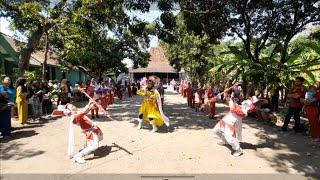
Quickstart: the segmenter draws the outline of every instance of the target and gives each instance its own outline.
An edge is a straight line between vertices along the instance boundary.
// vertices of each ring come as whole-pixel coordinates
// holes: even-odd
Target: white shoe
[[[236,151],[233,155],[233,156],[237,157],[242,155],[243,153],[242,149],[240,148],[237,150]]]
[[[137,127],[137,129],[141,129],[142,125],[142,121],[144,120],[138,118],[136,119],[139,123]]]
[[[155,121],[154,120],[149,123],[151,124],[153,129],[152,128],[151,133],[155,133],[158,129],[156,125],[155,126]]]
[[[83,164],[87,162],[82,158],[79,156],[75,156],[73,159],[75,163]]]

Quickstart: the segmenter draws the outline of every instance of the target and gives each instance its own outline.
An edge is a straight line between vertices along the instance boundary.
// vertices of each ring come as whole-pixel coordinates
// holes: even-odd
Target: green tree
[[[62,28],[61,23],[66,26],[66,22],[71,22],[70,17],[80,26],[82,30],[86,28],[86,32],[90,32],[90,27],[93,28],[92,23],[95,22],[100,27],[103,25],[108,26],[109,29],[119,29],[118,33],[121,33],[123,28],[131,21],[125,14],[123,10],[124,6],[128,9],[139,10],[143,12],[149,11],[150,6],[149,1],[123,0],[106,1],[92,0],[76,0],[72,1],[62,0],[53,2],[49,0],[36,0],[32,1],[26,0],[2,0],[0,3],[0,13],[1,17],[7,17],[11,19],[11,26],[16,30],[23,34],[27,39],[27,43],[22,46],[20,53],[20,57],[19,68],[22,75],[29,69],[29,64],[31,55],[39,45],[41,39],[47,31],[59,24]],[[83,24],[80,23],[81,19],[86,19],[81,21]],[[135,63],[135,67],[139,64]],[[140,59],[138,62],[143,60]],[[141,56],[136,57],[140,58]]]
[[[67,4],[67,0],[60,0],[56,5],[51,4],[49,0],[37,0],[32,2],[25,0],[14,0],[16,1],[2,0],[0,6],[0,15],[3,17],[8,17],[12,19],[12,25],[16,31],[17,30],[25,35],[28,39],[26,44],[21,48],[20,55],[20,59],[19,66],[20,74],[22,75],[26,72],[24,71],[29,69],[29,64],[31,55],[35,50],[39,44],[40,40],[44,33],[53,27],[55,23],[59,18],[62,12],[64,11]],[[44,9],[47,9],[47,7],[53,7],[48,9],[49,13],[48,17],[44,16]]]
[[[78,8],[76,3],[74,6],[70,6],[70,14],[66,14],[62,22],[53,28],[56,33],[54,41],[54,47],[60,55],[60,61],[62,64],[76,66],[93,76],[112,75],[116,75],[122,72],[126,72],[128,70],[122,62],[123,59],[128,58],[133,61],[134,68],[141,66],[144,67],[148,64],[149,54],[146,50],[149,45],[149,34],[152,30],[153,27],[144,22],[135,18],[130,18],[124,11],[123,5],[121,1],[110,4],[104,2],[96,1],[96,4],[88,3],[84,3]]]
[[[214,62],[212,60],[214,53],[213,46],[209,44],[209,40],[207,36],[196,35],[192,32],[188,32],[184,23],[183,18],[180,13],[178,14],[175,21],[176,25],[173,26],[176,28],[166,29],[166,24],[158,24],[158,34],[160,38],[162,38],[161,46],[164,48],[165,53],[168,58],[171,65],[178,71],[182,69],[190,73],[193,80],[198,80],[206,78],[209,78],[208,72],[211,67],[214,66]],[[164,16],[169,16],[168,14]]]

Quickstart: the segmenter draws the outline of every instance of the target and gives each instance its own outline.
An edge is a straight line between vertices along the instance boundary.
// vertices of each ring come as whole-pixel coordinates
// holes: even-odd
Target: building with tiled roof
[[[6,34],[0,33],[0,57],[1,61],[0,68],[3,74],[10,74],[9,72],[14,68],[18,68],[20,48],[17,45],[18,41],[17,41],[12,37]],[[77,69],[73,69],[68,72],[63,71],[58,61],[58,56],[54,51],[49,51],[47,58],[47,79],[52,80],[60,80],[63,78],[67,78],[73,85],[79,81],[85,81],[88,76],[84,73]],[[29,70],[33,71],[36,68],[42,67],[45,57],[45,52],[42,50],[31,53],[30,64]]]
[[[141,67],[136,69],[130,68],[129,70],[130,78],[133,79],[137,80],[143,78],[143,77],[147,77],[151,75],[154,75],[160,78],[163,83],[168,83],[173,79],[177,80],[180,79],[183,72],[178,72],[170,65],[169,61],[166,57],[164,51],[161,47],[152,47],[150,50],[150,60],[148,66],[145,68],[141,68]]]

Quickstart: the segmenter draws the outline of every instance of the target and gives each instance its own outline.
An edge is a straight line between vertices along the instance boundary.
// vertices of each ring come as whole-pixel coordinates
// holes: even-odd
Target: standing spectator
[[[34,122],[36,118],[36,116],[34,108],[34,97],[35,93],[33,87],[34,89],[32,82],[27,82],[26,85],[27,90],[28,94],[27,98],[28,104],[28,112],[29,114],[27,115],[31,115],[31,116]]]
[[[18,111],[18,116],[19,122],[23,125],[27,122],[28,116],[28,109],[27,98],[26,100],[27,94],[28,96],[27,90],[25,86],[26,80],[25,78],[19,78],[17,81],[16,86],[17,92],[17,96],[16,100]]]
[[[0,125],[0,129],[1,135],[5,138],[10,136],[11,134],[11,106],[13,106],[13,103],[9,101],[9,96],[8,92],[3,91],[1,92],[0,93],[0,118],[1,116]]]
[[[43,98],[42,105],[43,115],[45,115],[45,116],[50,114],[51,112],[51,101],[49,97],[50,95],[50,89],[48,85],[47,81],[42,81],[41,87],[43,91]]]
[[[317,89],[315,86],[311,86],[309,87],[309,91],[308,93],[310,98],[308,98],[304,101],[305,103],[305,110],[307,117],[308,118],[310,127],[309,132],[311,137],[318,141],[320,140],[320,122],[319,115],[318,104],[320,101],[320,93],[317,93]]]
[[[69,90],[67,82],[67,79],[63,79],[61,82],[60,88],[61,88],[60,98],[61,104],[62,105],[67,105],[65,104],[70,103],[68,95],[70,93]]]
[[[282,127],[282,131],[287,131],[287,128],[289,123],[292,116],[293,115],[294,116],[295,124],[294,128],[293,128],[296,133],[299,132],[300,128],[300,113],[304,104],[305,103],[301,102],[301,99],[304,99],[306,91],[307,91],[306,87],[303,85],[303,81],[306,80],[302,77],[297,77],[295,80],[295,87],[292,88],[287,97],[290,99],[289,106],[286,114],[284,123]]]
[[[317,87],[317,92],[320,92],[320,82],[316,82],[315,85],[316,89]]]
[[[10,77],[6,76],[8,77],[5,77],[3,81],[3,85],[0,85],[0,92],[6,91],[8,93],[8,97],[10,102],[14,103],[16,94],[16,89],[14,87]]]
[[[7,92],[8,94],[9,102],[13,103],[14,104],[15,104],[16,90],[14,87],[10,77],[6,76],[3,81],[3,85],[0,85],[0,92]],[[13,110],[14,106],[10,106],[11,110],[10,113],[11,111],[11,117],[13,117],[14,112]]]
[[[272,108],[274,112],[278,112],[279,108],[278,105],[279,107],[279,100],[280,96],[279,91],[282,89],[281,86],[278,86],[274,91],[271,97]]]
[[[42,108],[43,94],[43,90],[42,90],[38,81],[34,81],[33,84],[33,88],[35,93],[34,96],[33,101],[35,116],[37,118],[42,119],[43,112]]]

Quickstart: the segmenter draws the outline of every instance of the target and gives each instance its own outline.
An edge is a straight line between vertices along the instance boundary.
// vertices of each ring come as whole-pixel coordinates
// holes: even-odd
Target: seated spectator
[[[256,112],[258,117],[258,121],[263,121],[265,123],[271,123],[275,124],[277,122],[277,118],[272,111],[270,100],[267,97],[265,103],[261,105],[262,106],[256,108]]]

